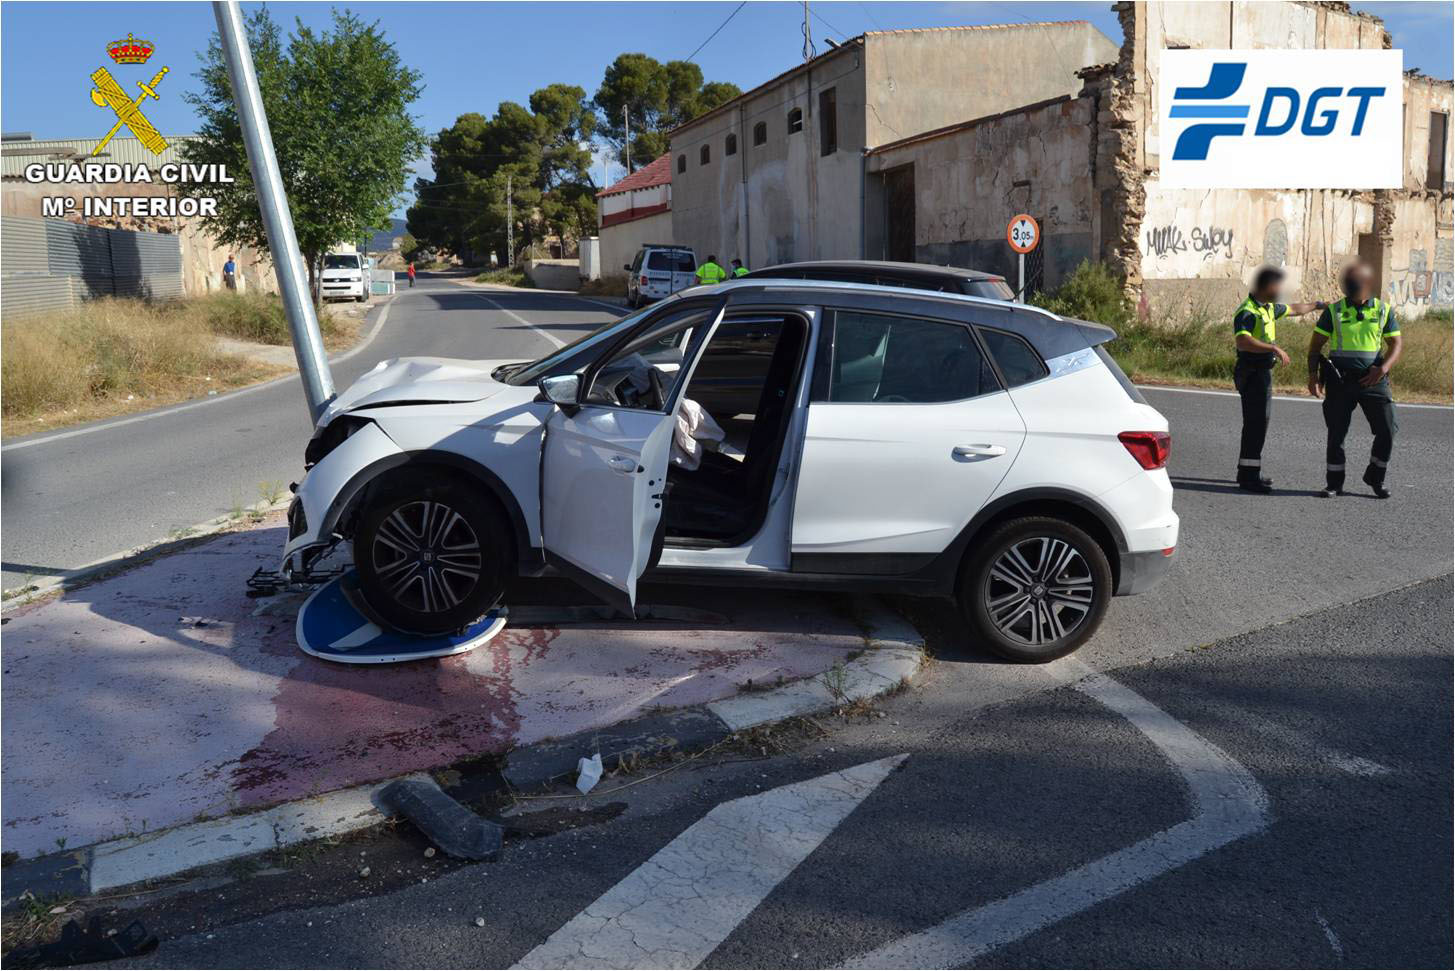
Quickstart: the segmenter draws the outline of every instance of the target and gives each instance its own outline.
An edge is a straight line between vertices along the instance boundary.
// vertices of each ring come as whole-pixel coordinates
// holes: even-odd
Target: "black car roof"
[[[869,273],[876,272],[892,272],[922,276],[949,276],[957,279],[1004,281],[1003,275],[967,268],[942,265],[888,261],[858,260],[834,260],[830,261],[804,261],[780,264],[754,270],[751,274],[764,277],[771,276],[776,272],[792,270],[832,270]]]

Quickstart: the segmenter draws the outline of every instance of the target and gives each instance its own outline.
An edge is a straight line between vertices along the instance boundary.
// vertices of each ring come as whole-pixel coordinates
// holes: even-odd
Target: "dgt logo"
[[[1166,186],[1245,188],[1386,188],[1400,185],[1403,111],[1402,54],[1398,51],[1254,51],[1164,50],[1161,77],[1161,181]]]

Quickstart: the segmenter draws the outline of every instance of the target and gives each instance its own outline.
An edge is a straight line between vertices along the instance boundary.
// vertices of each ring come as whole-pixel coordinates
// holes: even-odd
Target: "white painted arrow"
[[[902,754],[720,804],[521,959],[517,968],[694,968],[708,956],[908,755]]]

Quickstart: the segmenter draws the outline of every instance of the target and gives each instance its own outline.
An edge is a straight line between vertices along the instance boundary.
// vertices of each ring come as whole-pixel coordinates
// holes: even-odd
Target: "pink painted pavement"
[[[222,537],[9,615],[0,640],[3,669],[3,841],[24,857],[169,826],[337,789],[618,722],[653,707],[685,706],[722,698],[750,679],[758,684],[819,673],[864,644],[858,627],[813,600],[682,591],[682,600],[729,617],[727,627],[658,624],[506,628],[494,641],[462,656],[387,666],[345,666],[314,659],[296,649],[293,630],[299,596],[247,599],[243,580],[258,566],[275,567],[285,532],[272,523]]]

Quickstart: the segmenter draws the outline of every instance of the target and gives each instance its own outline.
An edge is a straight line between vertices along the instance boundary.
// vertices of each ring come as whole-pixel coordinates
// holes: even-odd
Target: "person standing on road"
[[[1242,429],[1237,474],[1237,486],[1247,491],[1266,494],[1272,491],[1272,479],[1262,475],[1261,456],[1271,415],[1273,368],[1290,363],[1288,354],[1275,343],[1276,321],[1289,314],[1302,315],[1326,307],[1323,302],[1287,304],[1279,303],[1280,290],[1285,274],[1276,267],[1264,267],[1257,272],[1248,296],[1235,312],[1233,325],[1237,357],[1234,373],[1234,383],[1242,403]]]
[[[735,278],[748,275],[748,270],[738,258],[733,258],[732,265],[731,276]]]
[[[223,267],[224,283],[227,289],[232,290],[236,290],[236,266],[233,255],[229,254]]]
[[[1362,409],[1374,435],[1369,463],[1362,478],[1378,498],[1385,499],[1392,494],[1384,484],[1397,426],[1388,374],[1403,352],[1399,326],[1390,306],[1374,296],[1374,275],[1368,264],[1359,261],[1346,269],[1341,280],[1345,297],[1328,307],[1315,325],[1308,352],[1308,391],[1315,397],[1324,397],[1322,408],[1327,428],[1326,487],[1321,494],[1325,497],[1342,496],[1345,479],[1344,441],[1356,406]],[[1327,344],[1330,350],[1327,358],[1321,353]]]
[[[407,266],[407,275],[410,289],[414,286],[416,271],[415,266],[413,261],[410,261]]]
[[[717,263],[715,255],[709,255],[708,259],[696,269],[695,273],[698,284],[709,285],[720,283],[727,278],[727,271]]]

